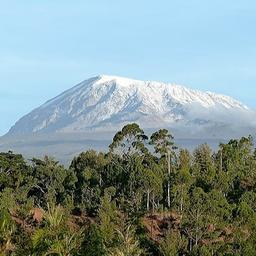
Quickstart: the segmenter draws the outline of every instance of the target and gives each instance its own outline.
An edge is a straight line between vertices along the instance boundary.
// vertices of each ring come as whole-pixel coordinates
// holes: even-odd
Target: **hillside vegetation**
[[[89,150],[74,158],[69,168],[65,168],[52,158],[47,156],[43,159],[31,159],[27,162],[23,156],[12,152],[0,153],[0,255],[41,256],[51,255],[56,256],[128,256],[151,255],[167,256],[178,255],[241,255],[252,256],[256,255],[256,155],[252,137],[244,137],[238,140],[232,140],[226,144],[220,144],[219,149],[214,153],[208,145],[199,145],[193,153],[176,147],[174,139],[168,130],[162,129],[147,137],[139,126],[134,123],[126,126],[115,135],[107,153]]]

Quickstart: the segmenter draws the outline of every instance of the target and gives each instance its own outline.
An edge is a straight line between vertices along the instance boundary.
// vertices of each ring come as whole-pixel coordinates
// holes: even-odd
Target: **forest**
[[[39,159],[35,158],[27,160],[22,155],[11,152],[0,153],[0,255],[39,256],[51,255],[56,256],[129,256],[152,255],[160,256],[185,255],[193,256],[234,255],[256,256],[256,150],[251,136],[231,140],[226,144],[220,144],[218,149],[213,152],[207,144],[199,145],[193,152],[177,147],[171,133],[165,129],[160,129],[148,137],[137,123],[130,123],[117,132],[107,152],[86,151],[75,157],[68,168],[49,156]]]

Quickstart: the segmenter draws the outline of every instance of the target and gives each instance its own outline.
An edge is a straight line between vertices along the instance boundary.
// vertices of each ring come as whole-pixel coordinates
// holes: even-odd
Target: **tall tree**
[[[90,214],[95,215],[100,204],[100,197],[103,192],[105,183],[108,183],[104,179],[104,169],[108,162],[107,156],[103,153],[99,152],[99,153],[93,150],[89,150],[85,152],[82,152],[79,156],[74,158],[71,164],[70,168],[74,173],[76,175],[77,181],[75,184],[74,199],[75,197],[75,205],[83,210],[86,210]]]
[[[57,204],[65,202],[66,197],[69,197],[68,193],[66,194],[70,189],[70,187],[74,187],[75,179],[76,181],[74,174],[69,170],[65,170],[64,166],[60,165],[58,161],[46,156],[43,160],[39,159],[35,159],[35,158],[31,160],[32,166],[32,183],[28,192],[28,196],[34,199],[36,205],[46,208],[47,206],[47,201],[56,201]]]
[[[207,192],[213,188],[214,180],[216,173],[211,148],[206,144],[204,144],[197,147],[194,152],[193,167],[193,172],[196,172],[197,177],[197,186],[201,187],[202,188]]]
[[[171,166],[171,158],[175,155],[175,151],[174,151],[176,148],[173,141],[174,137],[170,134],[169,134],[168,130],[164,129],[160,129],[160,130],[152,134],[150,138],[150,144],[154,146],[154,149],[156,154],[160,154],[161,157],[165,157],[166,159],[167,167],[168,171],[167,180],[167,205],[169,209],[171,205],[170,186]]]
[[[134,123],[127,125],[123,127],[121,131],[117,132],[113,139],[113,141],[110,145],[109,147],[111,153],[116,154],[122,157],[127,158],[132,155],[135,154],[144,154],[147,152],[147,148],[145,147],[144,143],[148,138],[144,133],[144,131],[140,128],[138,124]]]

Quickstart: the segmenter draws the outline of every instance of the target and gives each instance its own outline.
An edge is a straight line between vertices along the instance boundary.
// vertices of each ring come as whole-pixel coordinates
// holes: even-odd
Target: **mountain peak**
[[[104,75],[99,75],[84,81],[44,104],[19,120],[9,133],[61,132],[82,132],[100,129],[104,130],[115,129],[129,122],[138,122],[147,128],[162,127],[167,127],[183,129],[189,129],[204,125],[207,126],[219,124],[229,125],[234,120],[241,121],[241,116],[244,118],[253,113],[249,109],[240,102],[230,97],[213,93],[190,89],[184,86],[161,82],[137,80],[118,76]]]
[[[102,75],[97,76],[98,80],[98,83],[104,83],[114,81],[118,84],[123,86],[131,84],[143,84],[144,82],[144,81],[136,79],[133,79],[126,77],[111,75],[102,74]]]

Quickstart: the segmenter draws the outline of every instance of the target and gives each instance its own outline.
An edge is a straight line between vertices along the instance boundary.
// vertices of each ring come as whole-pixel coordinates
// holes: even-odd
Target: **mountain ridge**
[[[255,125],[249,121],[251,115],[255,117],[255,112],[239,101],[227,96],[210,92],[204,92],[186,87],[181,85],[152,81],[137,80],[118,76],[100,75],[86,80],[69,89],[30,112],[29,114],[21,118],[10,130],[7,134],[25,134],[43,132],[47,133],[58,132],[64,133],[83,132],[97,130],[115,130],[129,122],[137,122],[146,128],[153,128],[162,127],[177,128],[181,130],[191,129],[200,130],[204,127],[208,129],[211,126],[230,125],[235,120],[243,121],[242,126],[249,125]]]

